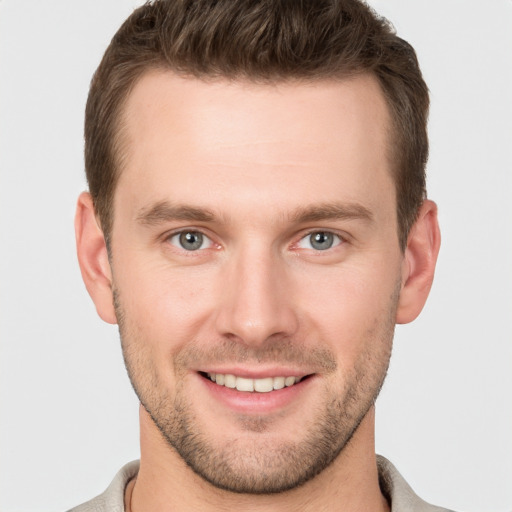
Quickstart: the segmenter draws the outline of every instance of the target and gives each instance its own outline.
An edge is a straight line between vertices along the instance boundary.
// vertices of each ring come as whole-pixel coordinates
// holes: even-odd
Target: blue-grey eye
[[[316,232],[312,232],[300,240],[298,245],[300,248],[309,249],[320,251],[328,250],[334,246],[338,245],[342,242],[341,238],[337,235],[333,233],[325,231],[320,231]]]
[[[195,251],[208,248],[211,246],[211,240],[200,232],[196,231],[182,231],[172,236],[169,240],[171,244],[181,249],[188,251]]]

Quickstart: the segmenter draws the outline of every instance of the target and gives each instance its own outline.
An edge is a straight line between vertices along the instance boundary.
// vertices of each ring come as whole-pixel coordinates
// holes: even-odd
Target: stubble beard
[[[187,349],[185,356],[175,360],[176,386],[173,397],[161,382],[155,367],[152,363],[144,340],[128,324],[117,293],[115,293],[115,304],[125,363],[131,383],[141,403],[167,442],[196,474],[217,488],[237,493],[256,494],[270,494],[284,492],[298,487],[322,472],[340,455],[375,402],[385,379],[391,354],[397,299],[395,292],[386,319],[380,318],[367,331],[365,341],[366,350],[362,351],[350,372],[344,376],[343,385],[327,388],[312,417],[312,421],[296,424],[294,428],[306,430],[300,442],[272,438],[272,420],[264,417],[245,418],[241,423],[243,431],[240,436],[222,445],[207,434],[189,402],[184,380],[177,378],[185,373],[177,361],[184,362],[194,357],[194,348]],[[271,347],[266,354],[258,354],[258,360],[294,361],[309,357],[291,344],[282,343],[281,348]],[[317,362],[323,356],[325,368],[336,368],[335,358],[328,350],[320,350],[310,356]],[[237,345],[232,351],[240,354],[247,349]],[[230,351],[225,347],[219,351]]]

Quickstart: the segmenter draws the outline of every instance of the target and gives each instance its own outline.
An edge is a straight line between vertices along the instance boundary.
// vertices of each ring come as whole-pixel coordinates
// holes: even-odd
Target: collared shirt
[[[418,497],[396,469],[388,460],[381,456],[377,456],[379,475],[379,481],[382,492],[390,504],[392,512],[452,512],[447,509],[434,506],[427,503]],[[132,461],[126,465],[119,471],[110,485],[102,494],[91,500],[70,510],[69,512],[124,512],[124,501],[125,489],[129,481],[137,475],[139,468],[139,461]]]

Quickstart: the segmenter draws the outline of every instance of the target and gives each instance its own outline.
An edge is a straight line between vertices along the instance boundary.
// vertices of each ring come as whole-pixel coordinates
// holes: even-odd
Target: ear
[[[432,201],[426,199],[420,209],[418,217],[410,231],[402,265],[402,287],[397,312],[396,323],[403,324],[413,321],[419,314],[423,308],[431,288],[438,254],[440,246],[440,232],[437,217],[437,205]]]
[[[88,292],[94,303],[99,316],[106,322],[113,324],[117,323],[113,302],[112,283],[112,275],[104,236],[96,217],[92,199],[89,193],[83,192],[78,199],[75,220],[75,229],[77,252],[82,277]]]

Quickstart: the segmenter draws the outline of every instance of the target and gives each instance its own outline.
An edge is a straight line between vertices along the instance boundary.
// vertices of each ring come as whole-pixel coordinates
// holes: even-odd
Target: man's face
[[[385,376],[390,356],[403,257],[398,245],[395,192],[388,159],[388,111],[377,83],[367,76],[344,81],[266,85],[221,81],[207,83],[178,77],[168,71],[145,75],[131,94],[124,113],[122,170],[115,195],[111,261],[117,313],[128,372],[143,406],[170,445],[198,474],[218,487],[240,492],[274,492],[293,488],[317,474],[336,458],[371,408]]]

